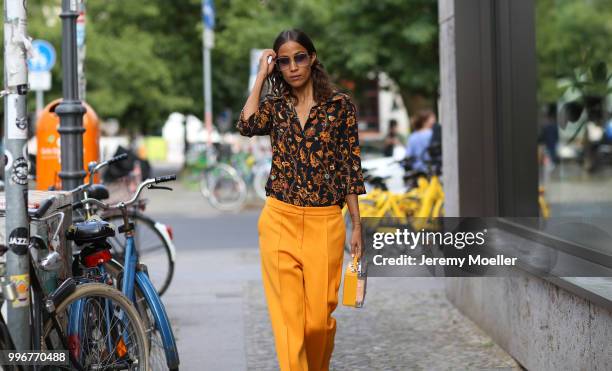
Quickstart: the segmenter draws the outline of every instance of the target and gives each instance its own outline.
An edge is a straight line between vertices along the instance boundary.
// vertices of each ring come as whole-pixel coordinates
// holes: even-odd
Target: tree
[[[536,5],[536,39],[538,63],[538,100],[542,103],[554,102],[558,101],[565,89],[560,86],[561,80],[574,78],[576,72],[581,73],[587,70],[594,64],[601,62],[609,64],[612,59],[612,42],[610,38],[612,13],[612,3],[605,0],[582,1],[562,0],[537,0]]]
[[[217,114],[228,107],[233,111],[235,120],[246,98],[251,48],[269,48],[277,34],[283,29],[301,28],[313,38],[322,61],[336,82],[343,80],[354,80],[357,96],[363,83],[372,72],[384,71],[396,81],[409,108],[416,107],[421,100],[433,106],[437,96],[438,82],[437,11],[435,0],[382,0],[374,2],[363,0],[339,0],[332,2],[321,0],[216,0],[215,5],[217,11],[214,48],[212,52],[213,111]],[[202,43],[201,0],[166,1],[154,0],[139,2],[117,0],[91,1],[87,2],[87,54],[86,58],[87,100],[102,118],[116,117],[123,128],[155,133],[173,110],[202,117],[203,106],[202,89]],[[29,0],[29,33],[35,38],[46,39],[54,44],[59,54],[61,46],[60,0]],[[50,99],[61,97],[61,60],[53,70],[53,89],[45,95]]]
[[[264,2],[242,1],[217,1],[219,25],[217,32],[218,45],[213,52],[214,69],[213,75],[219,76],[215,81],[215,94],[221,95],[226,103],[230,104],[234,110],[239,110],[244,101],[248,73],[249,49],[254,48],[270,48],[275,37],[281,30],[289,28],[300,28],[313,38],[320,58],[336,82],[344,79],[356,82],[356,94],[360,94],[360,86],[373,73],[384,71],[398,84],[402,96],[410,109],[415,109],[424,104],[435,105],[438,89],[438,49],[437,0],[382,0],[374,2],[363,0],[342,0],[331,2],[321,0],[295,1],[278,0]]]
[[[345,0],[334,10],[333,21],[328,26],[326,33],[332,36],[329,53],[332,57],[330,68],[338,71],[341,76],[359,81],[370,72],[384,71],[397,83],[401,95],[410,113],[424,105],[435,106],[438,97],[439,73],[437,7],[437,0],[414,0],[410,1],[394,0],[371,1],[365,0]]]

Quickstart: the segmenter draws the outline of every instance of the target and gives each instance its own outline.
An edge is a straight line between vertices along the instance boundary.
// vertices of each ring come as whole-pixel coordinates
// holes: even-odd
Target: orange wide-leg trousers
[[[262,276],[280,369],[284,371],[328,371],[335,338],[336,320],[331,315],[338,303],[338,292],[341,280],[343,260],[343,246],[345,238],[345,226],[339,206],[303,207],[292,205],[268,196],[258,222]]]

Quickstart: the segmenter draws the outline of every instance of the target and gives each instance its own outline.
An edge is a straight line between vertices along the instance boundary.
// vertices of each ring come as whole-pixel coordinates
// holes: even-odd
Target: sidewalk
[[[259,209],[249,209],[236,213],[221,213],[211,208],[197,191],[186,189],[177,181],[174,192],[149,192],[151,201],[146,214],[174,226],[177,255],[175,275],[169,290],[162,298],[173,323],[183,370],[278,370],[271,329],[262,285],[256,225]],[[366,306],[361,309],[346,308],[340,304],[334,313],[338,323],[332,366],[332,370],[520,370],[519,366],[506,353],[447,301],[444,292],[444,278],[369,278]]]
[[[338,322],[332,370],[520,370],[519,366],[472,323],[464,317],[446,300],[443,290],[443,279],[427,278],[370,278],[368,285],[367,306],[358,310],[339,305],[334,314]],[[183,369],[230,370],[278,370],[272,335],[260,275],[258,250],[253,247],[222,250],[190,251],[186,254],[179,254],[177,265],[180,269],[167,295],[163,298],[174,324]]]
[[[424,278],[377,278],[369,280],[366,307],[359,309],[350,308],[339,305],[334,314],[338,326],[331,366],[333,370],[521,370],[518,365],[471,322],[461,315],[444,297],[443,283],[440,279]],[[247,296],[244,321],[247,326],[247,364],[249,370],[277,370],[278,366],[275,355],[272,334],[267,315],[261,283],[251,281],[247,286]]]

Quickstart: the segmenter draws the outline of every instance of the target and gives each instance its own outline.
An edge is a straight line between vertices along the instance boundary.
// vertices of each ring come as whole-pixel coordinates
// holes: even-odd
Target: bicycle
[[[32,350],[68,350],[68,367],[62,368],[80,370],[107,369],[111,366],[116,369],[148,370],[146,335],[144,327],[134,306],[117,290],[107,285],[90,282],[84,279],[69,278],[46,297],[37,269],[48,272],[58,271],[62,264],[62,260],[54,245],[62,225],[65,214],[61,210],[43,218],[55,200],[51,199],[44,200],[37,209],[28,209],[28,214],[31,220],[43,222],[59,217],[60,221],[51,238],[52,243],[47,245],[41,236],[32,236],[28,245],[29,265],[31,281],[30,298],[32,302],[30,306],[32,345]],[[13,346],[9,332],[1,335],[6,346]],[[103,312],[92,312],[93,304],[108,309]],[[8,300],[24,300],[13,293],[9,293]],[[82,304],[79,316],[75,316],[73,308]]]
[[[407,191],[397,194],[388,191],[384,178],[369,176],[368,170],[364,170],[364,180],[368,181],[375,188],[367,194],[358,196],[360,216],[364,218],[376,218],[368,225],[382,232],[395,232],[395,227],[387,230],[378,223],[384,218],[393,218],[392,223],[404,225],[408,224],[415,230],[427,229],[435,226],[436,219],[444,216],[444,204],[445,194],[440,180],[441,172],[441,151],[437,146],[429,148],[431,160],[426,161],[428,168],[427,174],[412,171],[412,160],[408,158],[401,161],[407,173],[404,177],[404,181],[411,181],[412,185]],[[544,195],[544,188],[539,186],[538,199],[538,204],[541,216],[546,219],[550,217],[550,210]],[[347,236],[345,244],[346,251],[350,252],[350,244],[351,220],[348,214],[348,207],[344,206],[343,211],[347,228]]]
[[[216,209],[223,211],[229,211],[236,210],[242,207],[246,200],[247,196],[247,187],[245,182],[235,168],[228,164],[217,161],[216,155],[211,149],[190,155],[188,164],[189,172],[198,174],[199,180],[200,191],[204,198],[208,200],[209,204]]]
[[[173,240],[172,227],[154,220],[142,213],[145,204],[140,200],[129,211],[129,216],[134,224],[137,231],[135,241],[135,251],[140,261],[150,267],[150,279],[160,296],[166,292],[173,278],[176,258],[176,250]],[[91,197],[101,201],[109,198],[109,193],[104,185],[93,183],[94,175],[115,162],[121,161],[128,157],[125,153],[101,163],[92,162],[88,163],[89,182],[72,190],[72,193],[83,192],[83,198]],[[120,234],[109,239],[112,246],[111,253],[116,260],[123,261],[125,252],[126,241]],[[98,213],[101,219],[113,224],[117,224],[123,220],[120,212],[102,212]],[[84,220],[86,215],[80,215],[80,220]],[[97,209],[91,211],[97,214]]]
[[[230,162],[232,166],[236,169],[247,185],[247,188],[252,189],[254,193],[260,200],[265,201],[266,197],[267,197],[265,188],[271,168],[272,163],[271,158],[264,158],[257,161],[253,155],[245,152],[240,152],[231,155]]]
[[[0,350],[17,350],[14,344],[4,317],[0,311]],[[6,300],[13,301],[17,299],[16,289],[14,283],[7,281],[9,280],[4,275],[0,279],[0,303]],[[23,371],[23,367],[19,365],[5,365],[3,370],[10,371]]]
[[[129,218],[129,207],[136,203],[144,189],[172,189],[165,187],[157,186],[157,184],[175,180],[176,176],[172,175],[146,180],[139,185],[137,191],[130,200],[113,205],[109,205],[94,198],[86,198],[74,204],[75,208],[84,207],[87,214],[87,220],[81,223],[81,236],[86,237],[87,230],[105,231],[99,233],[105,238],[98,241],[98,247],[94,246],[91,253],[86,259],[81,261],[87,272],[101,280],[111,279],[116,286],[121,288],[121,292],[135,304],[146,326],[146,330],[149,335],[148,342],[151,347],[149,355],[155,369],[164,369],[177,370],[180,362],[175,340],[165,308],[148,276],[146,266],[138,263],[138,257],[135,251],[135,236],[134,225]],[[91,205],[101,210],[119,210],[123,218],[123,225],[118,227],[118,232],[125,235],[126,243],[123,267],[116,261],[112,259],[108,249],[104,246],[110,246],[107,239],[114,235],[114,229],[106,222],[91,214]],[[76,229],[69,238],[75,239],[79,238],[77,225]],[[81,244],[89,242],[86,238],[81,238]]]
[[[413,170],[414,158],[410,157],[405,159],[398,161],[405,169],[404,181],[409,185],[407,190],[401,193],[390,192],[385,182],[388,177],[378,177],[371,175],[369,170],[364,170],[364,181],[370,184],[374,189],[358,198],[361,218],[369,218],[368,228],[375,228],[380,232],[394,232],[397,224],[410,225],[416,230],[428,228],[435,219],[443,215],[443,207],[444,193],[439,178],[441,167],[438,160],[428,160],[428,173]],[[346,204],[342,211],[344,215],[346,230],[345,250],[350,253],[350,238],[352,222]],[[391,226],[385,227],[386,221],[391,222]]]

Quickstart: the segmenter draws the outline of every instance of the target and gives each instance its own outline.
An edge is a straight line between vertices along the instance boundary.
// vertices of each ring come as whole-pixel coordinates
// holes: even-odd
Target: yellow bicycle
[[[369,170],[365,170],[364,180],[372,185],[373,189],[367,193],[358,197],[360,214],[361,218],[373,218],[368,220],[370,224],[368,227],[373,227],[380,232],[394,232],[396,228],[385,228],[383,221],[388,218],[393,218],[392,224],[410,225],[416,230],[432,228],[437,218],[445,216],[443,207],[445,195],[440,178],[440,166],[430,164],[430,175],[409,173],[403,179],[412,180],[415,185],[402,193],[396,193],[389,191],[385,183],[387,177],[374,177],[368,174]],[[543,218],[550,218],[550,210],[544,195],[544,188],[539,186],[539,195],[538,199],[540,214]],[[342,211],[347,229],[347,242],[345,246],[348,252],[350,249],[350,242],[351,221],[346,204]]]

